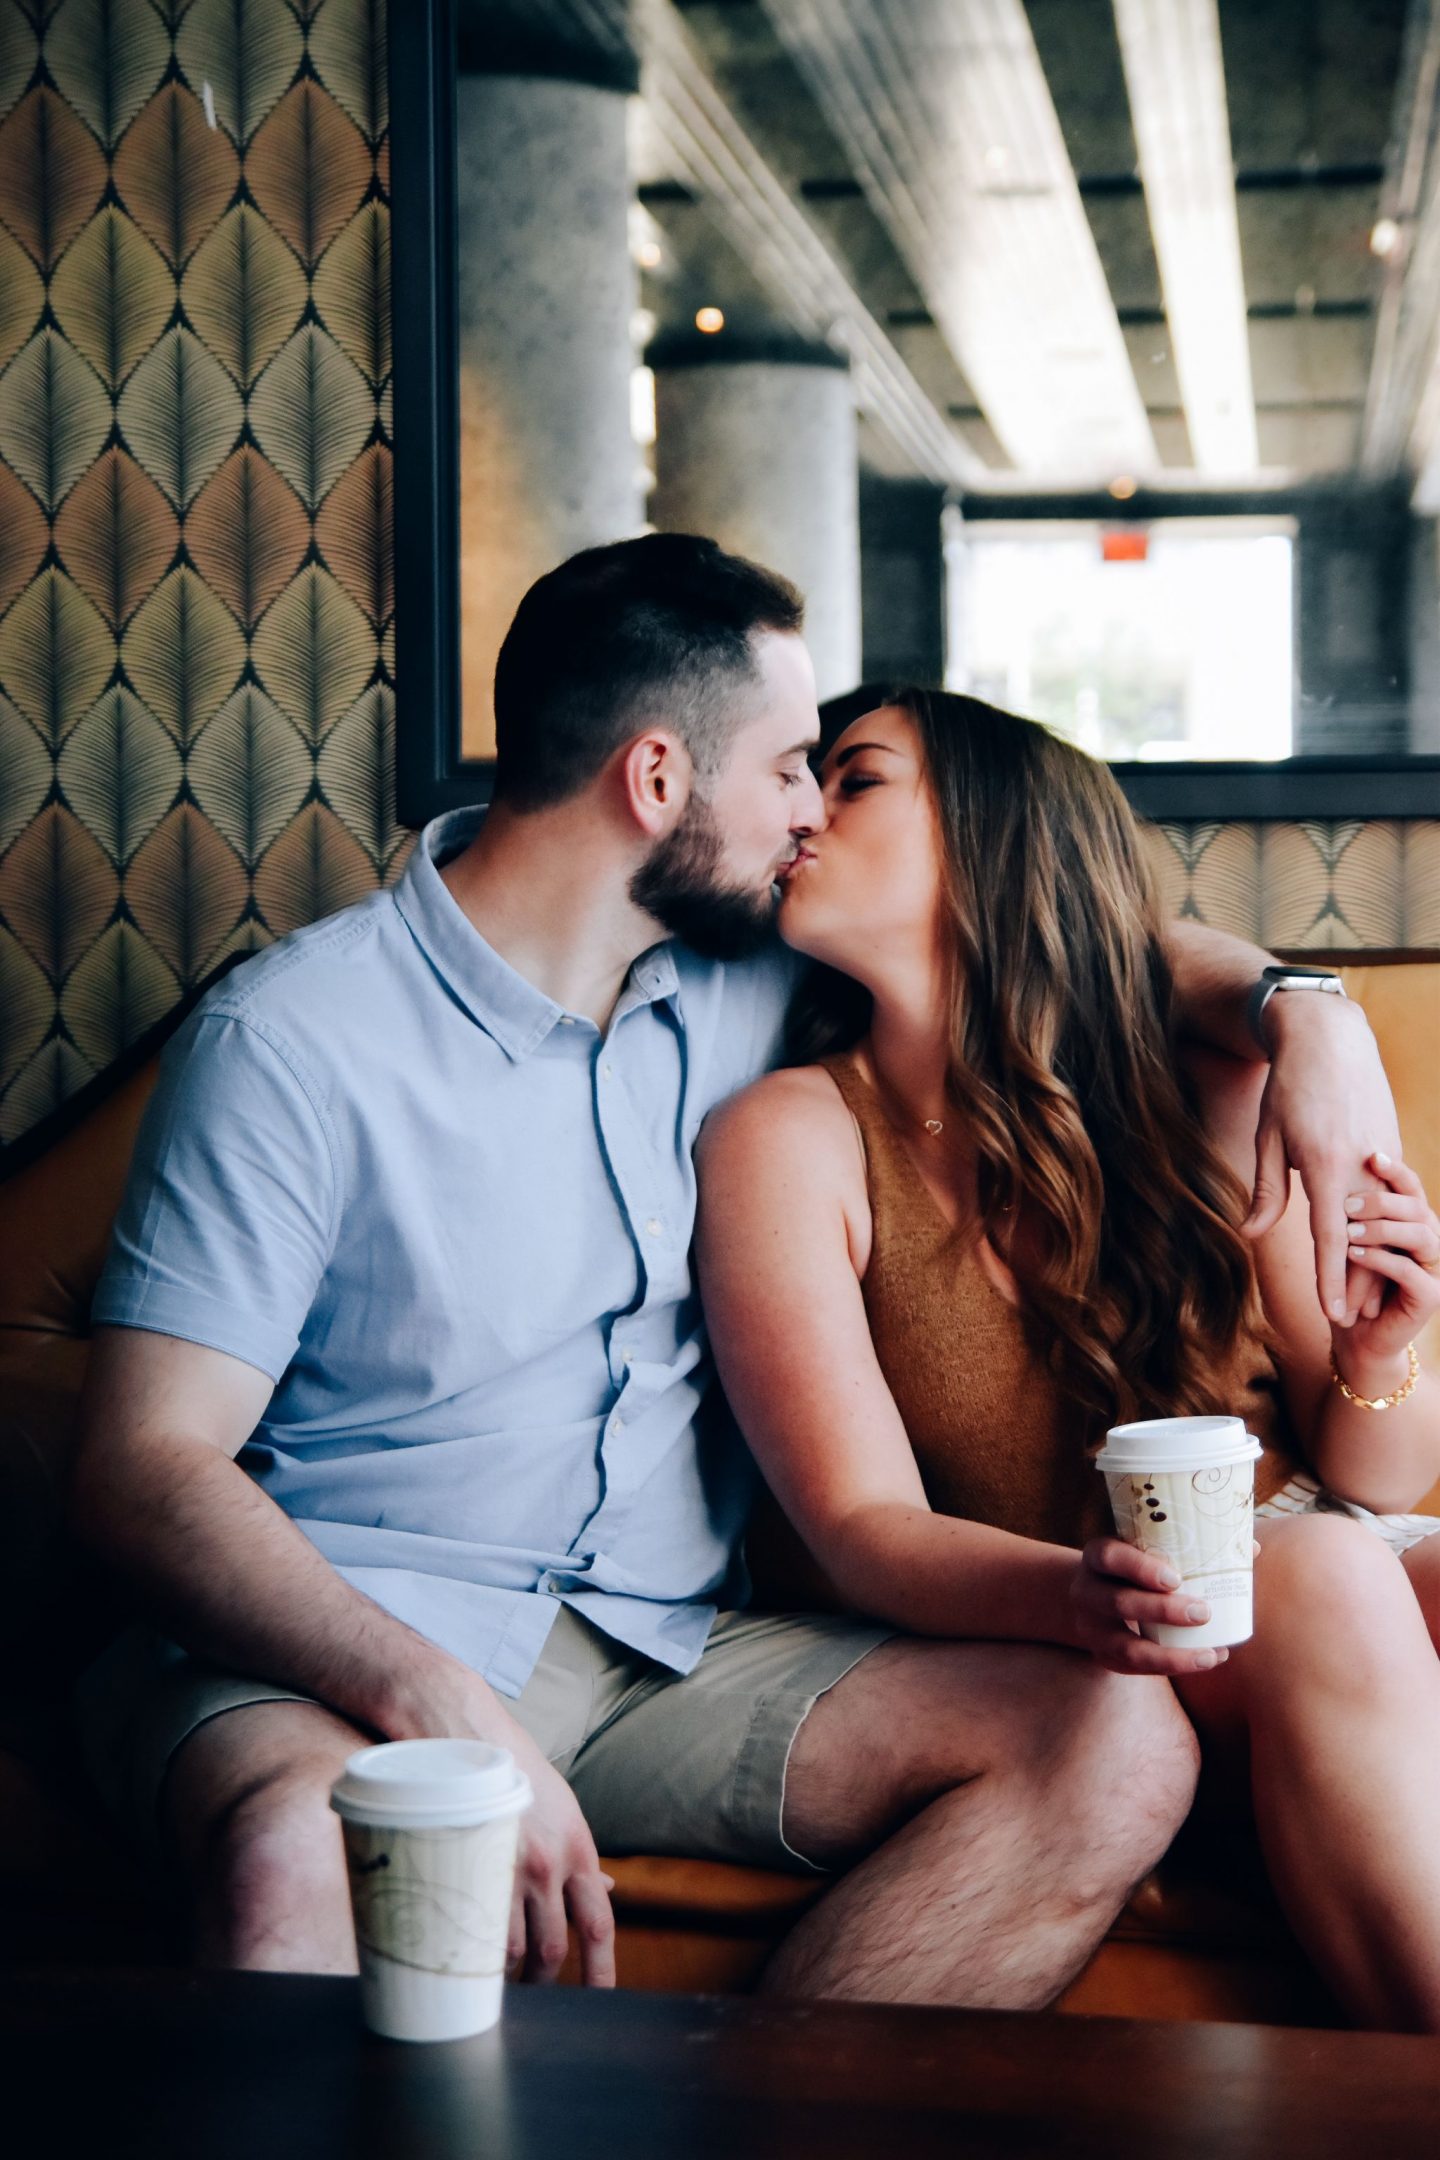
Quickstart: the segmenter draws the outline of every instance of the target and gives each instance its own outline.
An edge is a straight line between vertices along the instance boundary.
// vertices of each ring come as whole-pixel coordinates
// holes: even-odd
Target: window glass
[[[1286,526],[1246,521],[1245,527],[1179,519],[1136,526],[977,524],[947,550],[950,585],[948,685],[1044,721],[1097,755],[1112,759],[1285,758],[1293,749],[1292,533]]]

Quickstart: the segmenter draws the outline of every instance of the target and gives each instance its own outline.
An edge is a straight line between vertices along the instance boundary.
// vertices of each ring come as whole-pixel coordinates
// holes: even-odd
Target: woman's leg
[[[1357,2023],[1379,2029],[1440,2032],[1440,1667],[1408,1573],[1372,1531],[1343,1517],[1310,1515],[1258,1523],[1255,1636],[1215,1672],[1174,1681],[1207,1750],[1231,1753],[1248,1739],[1255,1822],[1275,1890],[1297,1936]]]
[[[1404,1554],[1401,1563],[1409,1578],[1436,1651],[1440,1654],[1440,1530],[1422,1539]]]

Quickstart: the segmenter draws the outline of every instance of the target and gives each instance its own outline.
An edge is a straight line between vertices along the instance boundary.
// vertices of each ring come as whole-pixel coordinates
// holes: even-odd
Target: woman
[[[1351,1200],[1353,1250],[1386,1284],[1378,1316],[1333,1329],[1320,1310],[1303,1195],[1253,1250],[1238,1232],[1253,1171],[1260,1070],[1211,1052],[1177,1063],[1159,921],[1130,812],[1106,768],[1032,723],[941,692],[904,692],[846,729],[824,766],[827,821],[786,875],[780,921],[785,941],[822,964],[794,1019],[799,1067],[771,1075],[713,1116],[701,1146],[700,1270],[715,1352],[727,1393],[777,1498],[845,1600],[915,1632],[1065,1643],[1122,1672],[1170,1674],[1214,1767],[1245,1767],[1269,1872],[1295,1930],[1356,2021],[1390,2029],[1440,2029],[1440,1537],[1440,1520],[1404,1515],[1440,1478],[1440,1392],[1408,1348],[1440,1303],[1440,1228],[1412,1171],[1377,1154],[1372,1190]],[[1204,1619],[1162,1563],[1109,1536],[1103,1484],[1089,1457],[1111,1422],[1203,1411],[1238,1412],[1261,1438],[1255,1637],[1235,1650],[1167,1651],[1138,1636],[1136,1622]]]

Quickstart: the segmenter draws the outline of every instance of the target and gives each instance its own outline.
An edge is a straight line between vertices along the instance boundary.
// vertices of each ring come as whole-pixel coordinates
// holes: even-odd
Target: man
[[[114,1804],[173,1859],[203,1963],[353,1971],[354,1947],[330,1785],[348,1753],[371,1738],[470,1733],[512,1747],[537,1794],[522,1840],[511,1955],[532,1979],[554,1976],[573,1923],[589,1981],[613,1980],[613,1924],[598,1849],[692,1852],[839,1874],[771,1962],[767,1985],[818,1994],[1019,2006],[1047,2003],[1077,1970],[1190,1806],[1194,1742],[1164,1680],[1120,1677],[1060,1648],[909,1640],[855,1617],[748,1614],[736,1552],[753,1485],[745,1450],[706,1410],[707,1356],[689,1268],[695,1136],[706,1111],[774,1061],[790,963],[769,940],[775,880],[824,815],[807,759],[818,725],[798,595],[779,578],[691,537],[653,536],[582,554],[540,581],[522,603],[497,663],[497,799],[428,827],[399,886],[287,939],[216,986],[167,1051],[99,1293],[74,1492],[77,1526],[132,1578],[173,1640],[140,1631],[108,1653],[82,1690],[88,1750]],[[1283,1182],[1279,1127],[1335,1220],[1326,1265],[1343,1252],[1343,1195],[1393,1116],[1364,1021],[1327,999],[1290,998],[1275,1019],[1279,1122],[1264,1150],[1272,1183]],[[1187,1013],[1198,1032],[1246,1055],[1245,999],[1264,956],[1201,932],[1175,946]]]

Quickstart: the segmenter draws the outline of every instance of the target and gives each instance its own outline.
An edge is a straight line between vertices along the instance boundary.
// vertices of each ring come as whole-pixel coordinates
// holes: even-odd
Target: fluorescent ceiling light
[[[1021,472],[1043,480],[1102,481],[1119,471],[1153,472],[1160,463],[1022,0],[762,0],[771,24],[822,107],[870,201],[906,261],[998,439]]]
[[[1417,0],[1407,19],[1378,221],[1371,237],[1389,225],[1398,229],[1399,242],[1383,254],[1384,271],[1376,320],[1362,442],[1362,469],[1369,475],[1387,478],[1402,472],[1419,475],[1414,507],[1432,515],[1440,506],[1440,475],[1436,457],[1440,378],[1440,167],[1433,155],[1437,109],[1440,104],[1440,0]]]
[[[1115,16],[1170,334],[1195,464],[1208,475],[1251,475],[1258,464],[1258,447],[1217,0],[1114,0]]]
[[[673,164],[786,317],[800,330],[848,354],[856,401],[916,472],[947,486],[973,486],[991,477],[983,461],[965,444],[918,383],[888,335],[867,308],[795,198],[777,177],[723,99],[671,0],[630,0],[629,21],[642,60],[642,96],[648,119]],[[532,0],[539,13],[558,23],[576,22],[622,56],[627,50],[624,13],[609,0]]]

